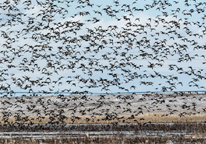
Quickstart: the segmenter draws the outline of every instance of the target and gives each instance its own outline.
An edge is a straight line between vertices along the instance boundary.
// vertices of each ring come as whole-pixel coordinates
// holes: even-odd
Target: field
[[[184,123],[197,122],[198,123],[206,121],[206,105],[205,107],[206,95],[204,94],[191,94],[181,96],[176,94],[154,94],[150,95],[144,94],[132,94],[122,95],[73,95],[67,96],[61,95],[57,97],[53,96],[40,96],[32,97],[28,96],[16,97],[4,97],[0,98],[1,105],[0,106],[0,116],[2,119],[1,123],[27,123],[44,124],[50,122],[69,123],[67,124],[75,123],[73,124],[82,123],[110,123],[114,122],[123,123],[127,122],[132,123],[143,123],[147,122],[158,123],[171,123],[184,122]]]
[[[154,94],[150,95],[146,94],[132,94],[122,95],[73,95],[67,96],[61,95],[57,97],[53,96],[46,96],[30,97],[26,96],[18,97],[3,97],[0,99],[2,104],[0,107],[1,115],[1,123],[0,127],[1,134],[0,139],[0,143],[85,143],[150,143],[154,142],[159,143],[168,143],[173,142],[180,143],[187,142],[194,143],[198,142],[202,143],[206,142],[206,118],[205,107],[206,95],[204,94],[189,94],[185,95],[171,94]]]
[[[206,114],[189,115],[185,115],[181,117],[178,115],[171,115],[165,116],[165,114],[148,114],[146,115],[134,116],[134,117],[122,115],[114,117],[110,119],[106,119],[106,116],[99,116],[91,118],[90,116],[68,116],[64,123],[69,124],[100,124],[119,123],[206,123]],[[31,123],[36,124],[46,124],[51,122],[50,118],[49,116],[45,116],[41,118],[40,118],[36,116],[30,116],[27,118],[28,120],[29,121],[25,121],[25,117],[21,117],[21,120],[16,121],[16,117],[9,117],[7,121],[5,123],[3,118],[1,118],[1,124],[8,124],[6,123],[15,124],[22,123],[27,124]],[[58,122],[58,118],[55,118],[53,122],[54,123],[58,123],[62,124],[62,122]]]

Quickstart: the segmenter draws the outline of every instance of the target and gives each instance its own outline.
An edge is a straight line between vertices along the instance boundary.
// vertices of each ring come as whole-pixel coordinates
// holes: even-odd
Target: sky
[[[204,22],[203,18],[205,13],[195,11],[191,15],[184,15],[184,13],[189,13],[197,9],[204,9],[205,5],[200,3],[204,0],[189,1],[189,6],[183,1],[178,1],[179,3],[172,1],[165,1],[173,4],[162,7],[161,3],[147,10],[147,6],[152,4],[155,1],[147,0],[137,0],[136,2],[128,0],[126,4],[124,0],[120,0],[116,6],[115,1],[90,0],[92,7],[84,3],[81,4],[85,8],[78,8],[81,2],[76,0],[72,1],[61,1],[50,2],[58,7],[58,9],[62,9],[62,13],[56,13],[48,27],[52,27],[59,32],[63,32],[65,29],[57,27],[61,24],[68,22],[80,22],[84,23],[80,30],[76,31],[78,33],[67,32],[61,35],[69,39],[76,38],[88,34],[88,29],[95,30],[99,28],[106,29],[110,26],[115,26],[119,27],[112,33],[122,33],[127,26],[128,21],[123,20],[124,15],[129,18],[131,23],[136,25],[140,24],[144,25],[149,24],[156,30],[152,31],[148,26],[143,29],[148,33],[137,34],[135,38],[137,40],[145,39],[149,40],[149,45],[145,45],[139,48],[133,43],[125,56],[133,55],[138,57],[129,61],[141,66],[141,69],[136,69],[128,65],[124,68],[130,70],[132,74],[136,73],[140,75],[154,75],[156,72],[169,77],[177,76],[179,80],[170,80],[175,83],[176,89],[173,91],[183,91],[206,90],[202,88],[195,87],[193,83],[187,84],[197,78],[193,75],[179,74],[174,67],[174,70],[168,69],[174,64],[182,68],[186,71],[190,71],[190,65],[196,72],[201,70],[203,77],[205,74],[205,58],[200,56],[205,55],[205,49],[194,49],[194,45],[184,40],[184,38],[195,41],[199,46],[205,46],[205,36],[202,31],[205,30]],[[31,82],[25,80],[27,76],[32,80],[42,79],[39,82],[48,80],[49,76],[45,75],[43,71],[50,72],[54,72],[53,68],[42,69],[48,65],[48,61],[54,62],[56,68],[61,65],[68,65],[68,63],[76,63],[76,68],[82,65],[88,66],[92,59],[99,59],[98,62],[99,65],[93,68],[98,69],[101,65],[111,67],[110,63],[117,64],[126,63],[122,56],[113,54],[115,47],[121,47],[118,51],[119,55],[127,50],[128,44],[120,44],[117,42],[125,39],[123,37],[117,38],[106,35],[104,39],[108,42],[111,40],[115,43],[105,45],[105,48],[96,53],[85,53],[86,47],[93,49],[97,47],[91,47],[89,42],[85,41],[80,41],[76,43],[81,46],[74,46],[77,44],[68,43],[61,40],[56,41],[52,40],[42,40],[40,34],[53,34],[50,30],[40,29],[36,31],[25,32],[25,28],[31,27],[32,29],[40,23],[46,26],[47,22],[42,22],[43,15],[39,15],[51,7],[42,7],[34,0],[27,8],[26,4],[21,1],[16,5],[13,0],[11,4],[18,9],[23,15],[15,17],[15,20],[11,22],[13,24],[5,23],[13,17],[6,15],[9,13],[14,14],[19,13],[3,7],[0,10],[0,26],[0,47],[0,55],[1,59],[0,68],[2,72],[5,70],[7,71],[1,75],[0,86],[6,86],[10,85],[10,90],[17,92],[23,91],[28,92],[29,89],[23,89],[16,84],[21,82],[24,87],[29,84],[34,92],[41,91],[66,91],[70,89],[73,91],[82,91],[87,90],[93,93],[102,93],[106,92],[113,93],[126,91],[120,89],[116,86],[109,86],[109,90],[102,89],[102,86],[88,89],[85,84],[73,77],[78,76],[84,79],[91,79],[98,80],[101,78],[113,81],[113,77],[108,73],[116,73],[120,81],[121,87],[125,87],[131,92],[158,91],[162,91],[162,87],[169,87],[168,80],[159,77],[151,78],[136,78],[128,82],[126,78],[120,74],[124,74],[121,69],[115,69],[112,72],[106,69],[102,72],[91,70],[93,72],[92,76],[88,76],[88,70],[76,69],[72,70],[68,69],[63,70],[59,68],[58,73],[53,73],[50,77],[51,81],[57,81],[60,77],[64,77],[56,83],[52,83],[41,87],[37,85],[31,85]],[[150,46],[154,45],[158,41],[166,41],[165,47],[171,52],[173,51],[169,46],[174,46],[178,49],[175,43],[187,45],[187,51],[181,51],[184,55],[187,54],[196,58],[191,61],[177,62],[181,55],[175,54],[171,57],[170,53],[167,58],[163,58],[162,66],[156,66],[152,69],[148,67],[149,63],[157,62],[149,58],[144,59],[140,55],[142,50],[155,56],[156,54],[151,50]],[[131,9],[136,8],[145,10],[143,11],[133,11],[132,16],[127,12],[122,11],[117,14],[117,18],[108,16],[103,9],[109,6],[115,10],[119,10],[125,8],[124,4],[129,5]],[[170,28],[183,36],[179,38],[173,34],[168,35],[160,33],[170,31],[166,28],[173,25],[171,23],[159,22],[158,25],[155,21],[160,20],[157,18],[161,18],[168,22],[175,21],[179,21],[180,29]],[[51,55],[47,60],[42,58],[35,58],[36,65],[28,65],[27,61],[31,61],[34,57],[29,46],[33,46],[41,55]],[[71,50],[71,55],[61,60],[62,55],[59,51],[62,46],[63,51],[67,48]],[[83,56],[89,59],[77,62],[71,57],[75,55],[79,57]],[[201,86],[205,86],[205,79],[200,79],[195,83]],[[3,59],[11,60],[13,58],[12,64],[17,67],[8,69],[9,62]],[[87,22],[95,17],[101,20],[97,23]],[[80,11],[88,11],[90,15],[79,16]],[[204,37],[200,37],[193,35],[189,36],[186,32],[191,31],[192,34],[200,34]],[[140,84],[144,81],[153,82],[153,85],[146,85]],[[19,70],[26,66],[34,72]],[[37,45],[42,45],[45,44],[45,50],[41,50]],[[101,56],[105,54],[112,60],[106,60]],[[67,83],[66,80],[70,80],[77,85],[75,86]],[[133,32],[139,28],[133,26],[130,31]],[[204,25],[200,27],[193,23],[199,23]],[[4,38],[5,33],[12,39]],[[6,6],[3,0],[0,4],[2,6]],[[95,13],[95,11],[101,11],[102,15]],[[102,44],[102,41],[96,41],[97,44]],[[38,0],[39,3],[46,2],[43,0]],[[9,49],[4,44],[12,46]],[[186,22],[191,22],[191,24],[185,25]],[[28,21],[32,22],[27,27]],[[177,84],[182,81],[183,85]],[[134,85],[135,89],[130,87]],[[118,22],[117,19],[122,18]],[[22,20],[25,24],[21,24]],[[22,83],[20,79],[25,81]],[[159,52],[158,57],[161,57]],[[52,57],[52,54],[57,55]],[[73,17],[76,13],[78,15]],[[49,51],[48,45],[51,49]],[[53,13],[51,8],[51,13]]]

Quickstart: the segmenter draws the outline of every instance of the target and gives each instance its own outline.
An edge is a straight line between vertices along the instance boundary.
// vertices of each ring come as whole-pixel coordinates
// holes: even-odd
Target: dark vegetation
[[[125,131],[133,131],[137,132],[146,131],[164,131],[162,132],[176,131],[180,132],[182,131],[190,133],[190,132],[195,133],[205,133],[206,131],[206,123],[179,123],[169,124],[159,123],[161,124],[156,123],[154,124],[146,123],[140,124],[141,123],[137,124],[96,124],[98,125],[92,124],[86,124],[80,125],[76,124],[72,125],[61,125],[63,124],[55,125],[46,124],[44,125],[39,124],[31,126],[25,124],[13,125],[0,125],[0,131],[3,132],[10,132],[14,131],[15,132],[21,131],[32,132],[36,131],[34,132],[51,131],[49,132],[56,131],[104,131],[120,131],[118,132]]]

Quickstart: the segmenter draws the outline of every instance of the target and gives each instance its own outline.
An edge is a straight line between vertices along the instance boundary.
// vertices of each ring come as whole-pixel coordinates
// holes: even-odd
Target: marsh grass
[[[103,124],[112,123],[149,123],[147,122],[156,123],[202,123],[206,122],[206,114],[192,115],[185,115],[180,117],[179,115],[170,115],[166,116],[165,114],[159,114],[161,113],[157,114],[152,114],[133,116],[124,115],[120,116],[113,116],[107,117],[109,116],[98,116],[94,117],[88,116],[69,116],[65,119],[62,121],[60,121],[58,117],[55,118],[51,121],[49,116],[45,116],[39,117],[36,116],[22,117],[19,119],[18,120],[14,117],[10,117],[7,119],[5,119],[1,118],[1,124],[16,124],[20,123],[29,124],[43,124],[54,123],[59,124],[63,123],[70,124],[95,124],[100,123],[98,124],[105,123]]]
[[[161,143],[159,144],[166,143],[205,143],[206,141],[205,139],[201,138],[197,139],[191,138],[186,138],[183,136],[179,136],[174,138],[162,137],[152,138],[148,137],[144,137],[144,136],[140,138],[134,137],[129,138],[121,135],[115,135],[111,137],[98,138],[100,137],[91,137],[77,138],[79,137],[73,138],[69,138],[71,137],[59,139],[59,138],[44,139],[28,138],[20,138],[4,139],[0,139],[0,143],[5,144],[15,144],[19,143],[24,144],[31,144],[29,143],[36,144],[78,144],[92,143],[99,144],[111,143],[114,144],[122,144],[141,143],[147,144],[152,143]]]
[[[8,136],[11,138],[6,138],[0,137],[0,143],[18,143],[25,144],[29,143],[35,144],[46,143],[50,144],[71,143],[115,143],[113,144],[120,143],[162,143],[169,143],[173,142],[178,143],[205,143],[206,141],[205,135],[206,131],[206,125],[199,123],[185,123],[163,124],[158,124],[141,123],[137,124],[129,124],[121,125],[117,124],[97,125],[92,124],[84,125],[72,125],[64,127],[57,125],[49,125],[48,127],[44,127],[44,125],[37,125],[32,127],[28,126],[20,125],[0,125],[0,130],[4,132],[23,132],[27,131],[36,132],[48,132],[46,131],[58,132],[63,131],[62,135],[55,136],[54,134],[52,138],[40,134],[40,138],[35,138],[34,135],[26,135],[22,136],[21,134],[11,134],[5,133],[4,136]],[[71,132],[73,131],[80,132],[78,135],[74,134],[65,134],[66,131]],[[151,131],[158,134],[156,135],[152,134],[151,136],[144,133],[147,131]],[[92,134],[88,134],[88,130],[90,132],[104,132],[101,134],[96,135]],[[110,134],[108,135],[103,133],[107,131],[116,131],[117,133]],[[124,131],[132,132],[133,130],[134,134],[125,134]],[[189,135],[179,134],[181,132],[188,133],[193,133]],[[177,134],[171,136],[170,132],[177,132]],[[159,136],[158,131],[162,134],[166,133],[168,134]]]
[[[151,114],[134,116],[128,115],[116,116],[112,116],[108,117],[104,116],[93,117],[89,116],[71,116],[67,117],[64,121],[65,124],[90,124],[78,126],[72,125],[68,127],[61,127],[61,122],[57,116],[52,122],[48,116],[43,117],[32,116],[15,118],[17,117],[10,117],[7,119],[1,117],[1,122],[0,129],[2,132],[27,131],[35,132],[54,131],[85,131],[85,136],[79,135],[63,135],[59,137],[48,138],[44,137],[41,139],[30,136],[26,137],[14,137],[10,135],[10,138],[0,138],[0,144],[12,144],[16,143],[27,144],[33,143],[31,144],[60,144],[67,143],[71,144],[82,143],[95,143],[99,144],[110,143],[116,144],[145,143],[200,143],[206,143],[206,138],[202,137],[206,132],[206,124],[200,124],[206,121],[206,114],[196,115],[185,115],[180,117],[179,115],[171,115],[165,116],[165,114],[157,113],[159,114]],[[166,133],[171,131],[175,131],[179,132],[184,131],[190,133],[191,131],[194,135],[187,137],[183,134],[179,135],[175,135],[175,137],[170,137],[167,135],[154,137],[143,135],[141,137],[129,136],[120,132],[122,131],[133,131],[137,135],[142,132],[147,131],[161,131]],[[86,133],[86,131],[117,131],[118,133],[103,137],[96,135],[95,137],[90,135]],[[118,123],[137,123],[139,124],[125,125],[118,125]],[[33,127],[30,125],[26,126],[20,124],[39,124],[39,125]],[[48,125],[48,128],[40,124],[49,124],[58,124],[56,125]],[[93,125],[98,123],[101,124],[109,124],[107,125]],[[21,125],[11,125],[9,124],[19,124]],[[174,123],[173,125],[167,124],[168,123]],[[166,124],[158,124],[160,123],[164,123]]]

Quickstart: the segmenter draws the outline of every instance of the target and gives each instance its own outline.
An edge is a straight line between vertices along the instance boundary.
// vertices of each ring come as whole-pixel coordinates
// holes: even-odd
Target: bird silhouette
[[[15,96],[14,90],[27,91],[32,95],[29,100],[26,95],[16,99],[2,100],[1,103],[4,107],[2,113],[5,118],[14,115],[17,121],[20,121],[22,116],[32,113],[38,116],[38,120],[43,120],[45,115],[48,116],[51,124],[60,122],[63,123],[68,120],[66,115],[72,115],[71,120],[73,122],[83,120],[76,113],[87,116],[91,114],[93,117],[86,118],[87,123],[92,121],[96,115],[101,116],[104,114],[103,120],[108,121],[119,119],[117,116],[123,114],[129,114],[128,120],[134,120],[135,116],[142,115],[148,112],[160,110],[159,105],[164,105],[171,115],[178,112],[174,107],[179,107],[186,110],[199,113],[196,103],[184,104],[180,106],[170,104],[177,102],[173,99],[167,100],[163,98],[157,99],[151,99],[152,102],[133,110],[134,103],[135,98],[128,98],[121,95],[116,95],[117,103],[106,96],[100,94],[94,98],[83,96],[97,89],[106,92],[116,88],[123,92],[130,92],[145,86],[155,86],[157,90],[164,92],[169,91],[173,91],[184,86],[206,90],[203,81],[206,79],[204,71],[205,57],[204,53],[198,54],[199,50],[204,50],[205,46],[200,40],[204,38],[205,32],[205,18],[204,9],[200,7],[206,4],[205,2],[196,2],[193,4],[187,0],[182,2],[176,1],[153,2],[140,7],[140,2],[136,0],[126,4],[119,1],[115,0],[111,4],[97,3],[88,0],[70,1],[59,1],[55,3],[47,1],[14,1],[15,5],[7,0],[1,3],[0,26],[1,44],[0,57],[0,66],[4,66],[0,70],[0,90],[4,96]],[[37,95],[51,94],[56,91],[61,93],[76,94],[70,97],[65,97],[60,94],[55,99],[39,98],[33,98]],[[157,11],[157,17],[140,17],[141,12],[148,12],[151,10]],[[198,59],[198,67],[188,64],[196,61]],[[188,77],[188,83],[179,76],[184,75]],[[190,19],[196,15],[197,13],[201,20]],[[179,116],[181,117],[185,115],[186,111],[180,111]],[[138,98],[139,102],[147,101],[143,98]],[[17,111],[10,113],[11,107]],[[22,120],[29,121],[27,117],[23,117]],[[184,7],[179,7],[179,3],[183,3]],[[105,22],[107,18],[112,21]],[[34,93],[38,89],[38,94]],[[4,120],[8,123],[8,119]],[[171,10],[167,9],[169,6]]]

